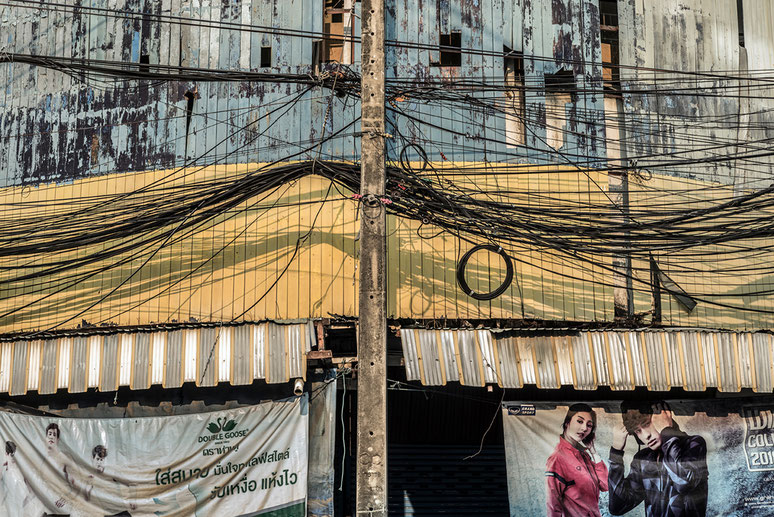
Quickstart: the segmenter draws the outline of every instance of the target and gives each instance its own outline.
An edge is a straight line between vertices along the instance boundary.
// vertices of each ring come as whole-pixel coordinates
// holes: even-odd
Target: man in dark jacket
[[[644,501],[646,517],[702,517],[706,515],[708,488],[708,471],[706,461],[707,448],[705,440],[700,436],[687,434],[681,431],[664,402],[656,405],[623,410],[623,425],[615,431],[610,455],[609,478],[609,510],[612,515],[623,515]],[[623,451],[629,434],[634,435],[639,444],[647,446],[636,453],[632,461],[629,475],[624,477]]]

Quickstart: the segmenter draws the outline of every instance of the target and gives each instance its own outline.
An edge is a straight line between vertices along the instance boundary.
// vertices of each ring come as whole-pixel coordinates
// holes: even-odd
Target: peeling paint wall
[[[454,129],[456,135],[431,127],[419,128],[399,118],[392,118],[401,133],[419,142],[429,139],[435,143],[426,150],[430,158],[463,161],[481,160],[481,154],[463,150],[462,146],[484,148],[484,154],[510,153],[510,161],[516,156],[529,162],[568,164],[590,156],[592,161],[605,157],[604,128],[598,123],[604,110],[598,4],[596,0],[483,0],[462,2],[446,0],[394,0],[387,3],[387,40],[408,41],[434,47],[440,46],[440,35],[461,31],[461,49],[476,49],[479,53],[463,53],[461,67],[430,66],[438,60],[438,51],[390,45],[387,50],[388,78],[398,78],[420,84],[428,77],[451,81],[466,78],[502,83],[507,75],[502,54],[504,47],[524,54],[527,124],[525,145],[515,150],[487,139],[505,141],[505,116],[493,113],[455,112],[412,102],[406,108],[419,114],[432,125]],[[544,77],[561,71],[571,72],[578,91],[575,101],[566,107],[567,135],[560,154],[547,143]]]
[[[650,94],[624,94],[624,107],[631,136],[629,140],[630,155],[653,154],[665,159],[685,159],[715,158],[745,150],[737,147],[718,147],[725,143],[740,141],[764,151],[771,145],[763,140],[774,137],[774,117],[772,113],[774,89],[761,87],[761,83],[754,80],[740,82],[722,77],[727,74],[755,74],[774,67],[774,3],[769,0],[744,0],[744,17],[745,47],[739,47],[736,0],[717,0],[709,2],[680,2],[673,0],[619,0],[620,65],[642,68],[638,70],[621,70],[623,91],[656,87]],[[676,167],[657,171],[664,174],[691,177],[749,188],[768,186],[773,169],[771,157],[763,157],[753,163],[721,161]],[[695,88],[690,96],[669,91],[679,88]],[[709,129],[703,121],[718,120],[717,124]],[[686,73],[669,73],[653,69],[682,71]],[[727,95],[715,95],[723,87]],[[705,72],[701,77],[692,73],[699,71]]]
[[[227,164],[276,160],[303,149],[303,143],[346,125],[357,117],[360,109],[317,89],[307,95],[277,123],[272,108],[300,91],[296,85],[248,83],[173,83],[139,86],[19,64],[0,66],[0,132],[6,152],[0,155],[0,185],[68,180],[93,174],[172,167],[185,163],[210,164],[218,156]],[[519,157],[535,163],[569,163],[606,157],[602,79],[598,0],[388,0],[386,39],[430,46],[422,49],[388,45],[388,77],[421,83],[427,78],[484,78],[498,83],[505,79],[503,47],[524,53],[527,127],[525,145],[515,150]],[[322,32],[323,0],[81,0],[73,12],[5,6],[0,8],[0,51],[112,60],[138,64],[143,55],[152,63],[218,69],[310,73],[312,60],[312,38],[171,23],[192,20]],[[773,68],[774,10],[771,0],[745,0],[747,47],[739,48],[735,0],[680,2],[673,0],[618,0],[621,65],[647,68],[622,71],[623,90],[653,86],[653,68],[687,71],[740,71]],[[629,132],[627,155],[669,155],[689,159],[713,155],[706,142],[742,139],[763,143],[772,136],[770,106],[774,89],[762,89],[753,80],[740,89],[721,77],[701,82],[709,88],[730,85],[729,96],[669,95],[667,81],[686,81],[686,75],[658,73],[653,94],[624,94],[623,107]],[[455,113],[419,102],[405,106],[432,124],[454,130],[455,135],[430,126],[421,128],[393,116],[397,129],[416,141],[433,140],[428,158],[475,162],[482,157],[464,148],[486,148],[485,153],[514,153],[513,149],[487,140],[505,140],[505,118],[495,113]],[[772,170],[769,160],[736,171],[724,161],[657,172],[686,176],[711,173],[716,181],[742,184],[768,177]],[[570,73],[579,91],[561,113],[546,114],[545,74]],[[481,53],[463,53],[461,67],[430,66],[438,59],[439,36],[459,30],[462,48],[478,49]],[[355,137],[338,138],[322,149],[326,155],[353,159],[359,152]],[[556,151],[549,145],[551,120],[566,120],[564,144]],[[117,9],[146,14],[125,20],[86,8]],[[692,129],[692,120],[715,117],[729,122],[710,128]],[[272,69],[260,69],[261,46],[272,48]],[[190,124],[186,124],[187,91],[196,94]]]
[[[304,88],[288,84],[171,82],[160,84],[115,81],[81,75],[71,77],[58,71],[16,63],[0,65],[0,132],[5,150],[0,156],[0,186],[48,181],[67,181],[87,175],[166,168],[188,164],[239,163],[276,160],[298,151],[321,134],[327,111],[326,135],[353,120],[357,111],[319,88],[306,95],[274,124],[284,110],[275,110]],[[76,4],[84,7],[107,8],[147,14],[129,19],[78,9],[66,12],[0,6],[0,51],[117,61],[138,65],[144,55],[149,63],[200,68],[295,73],[311,73],[313,39],[181,24],[157,16],[242,24],[249,26],[318,32],[322,31],[322,0],[85,0]],[[355,148],[353,137],[335,140],[323,150],[338,156],[351,157]],[[266,70],[259,67],[261,46],[272,46],[272,68]],[[195,95],[191,120],[187,130],[187,91]]]
[[[272,125],[279,113],[266,113],[301,90],[297,86],[273,84],[176,82],[154,85],[106,81],[84,75],[70,77],[57,71],[20,64],[6,64],[0,70],[0,81],[5,93],[1,98],[0,130],[8,150],[0,159],[0,185],[68,180],[94,174],[172,167],[185,163],[210,164],[218,156],[226,163],[276,160],[304,148],[286,142],[305,142],[342,127],[356,118],[360,108],[329,97],[327,91],[315,90],[303,98],[279,123]],[[388,77],[422,81],[428,77],[482,77],[500,82],[504,80],[503,46],[525,53],[525,82],[533,87],[526,97],[526,113],[531,122],[519,157],[541,163],[565,163],[580,156],[604,157],[604,132],[593,113],[603,110],[597,0],[484,0],[457,2],[446,0],[392,0],[387,5],[387,39],[437,46],[441,32],[461,31],[462,48],[482,49],[482,54],[465,53],[459,68],[431,67],[438,51],[388,46]],[[149,63],[218,69],[310,73],[312,60],[312,39],[173,23],[158,16],[318,32],[322,31],[322,0],[85,0],[71,13],[15,7],[0,7],[0,31],[7,36],[0,49],[11,52],[111,60],[137,64],[146,55]],[[429,129],[426,136],[440,143],[427,153],[464,161],[480,159],[459,150],[466,140],[478,146],[488,138],[504,140],[505,119],[493,112],[469,117],[418,104],[408,107],[427,114],[429,121],[455,130],[458,136]],[[563,70],[574,72],[580,95],[566,110],[568,136],[560,156],[547,145],[545,96],[542,91],[544,75]],[[326,155],[349,158],[359,154],[356,139],[344,136],[323,147]],[[117,9],[147,14],[124,19],[85,9],[89,7]],[[260,49],[272,46],[272,70],[260,69]],[[191,123],[186,124],[187,91],[195,94]],[[419,139],[418,129],[402,121],[397,123],[404,133]],[[504,145],[487,143],[489,152],[509,151]]]

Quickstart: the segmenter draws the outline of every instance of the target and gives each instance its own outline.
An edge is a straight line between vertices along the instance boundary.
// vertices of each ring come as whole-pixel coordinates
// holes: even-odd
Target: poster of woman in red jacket
[[[579,403],[570,406],[564,420],[558,444],[546,463],[546,475],[547,497],[546,508],[548,517],[601,517],[599,506],[599,491],[608,491],[608,472],[607,467],[602,460],[596,461],[596,451],[594,445],[596,426],[596,413],[586,404]]]

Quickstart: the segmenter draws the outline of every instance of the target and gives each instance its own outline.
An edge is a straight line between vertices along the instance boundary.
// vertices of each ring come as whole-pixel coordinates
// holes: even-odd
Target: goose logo
[[[206,427],[206,432],[198,437],[198,443],[204,443],[211,442],[217,444],[223,444],[232,439],[241,438],[247,435],[248,429],[235,430],[238,421],[225,417],[221,417],[208,423]]]
[[[234,419],[229,420],[227,417],[221,417],[214,422],[210,422],[207,427],[207,430],[212,434],[217,434],[221,432],[227,432],[232,430],[236,427],[237,423]]]

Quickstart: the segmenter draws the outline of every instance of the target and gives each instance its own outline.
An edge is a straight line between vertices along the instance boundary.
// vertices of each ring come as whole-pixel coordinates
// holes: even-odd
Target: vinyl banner
[[[105,516],[304,516],[307,473],[308,402],[305,396],[225,411],[176,416],[133,418],[59,418],[0,413],[0,438],[5,448],[0,483],[0,516],[40,516],[44,515]]]
[[[753,516],[774,515],[774,402],[732,398],[703,401],[660,401],[565,403],[503,403],[503,422],[511,516],[587,517],[617,515],[656,517]]]

